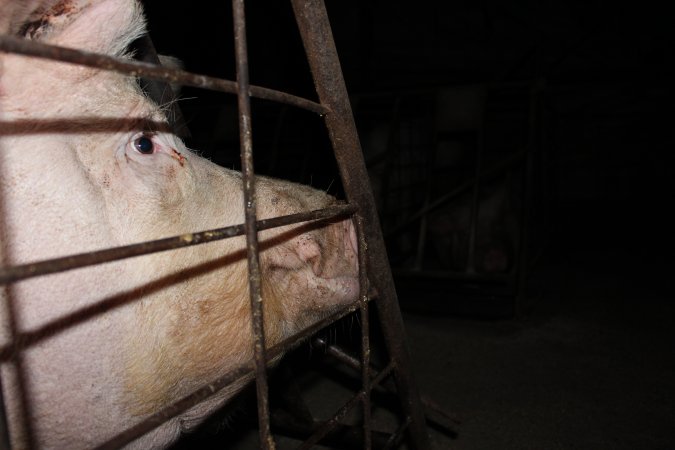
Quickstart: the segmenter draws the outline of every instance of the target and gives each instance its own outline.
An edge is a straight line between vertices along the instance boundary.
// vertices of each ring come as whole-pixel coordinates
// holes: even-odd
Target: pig
[[[474,265],[471,269],[479,273],[492,274],[508,273],[514,266],[517,225],[514,208],[509,194],[510,184],[507,180],[484,185],[481,191],[476,228]],[[429,242],[443,268],[458,271],[467,270],[471,223],[471,212],[472,192],[467,192],[454,201],[440,207],[429,215]]]
[[[2,387],[12,448],[92,448],[253,357],[245,244],[242,237],[19,281],[0,287],[0,344]],[[0,262],[3,267],[242,223],[244,205],[241,174],[218,166],[188,149],[168,128],[163,106],[148,100],[133,77],[86,67],[0,52]],[[347,218],[317,225],[298,224],[260,233],[264,323],[268,347],[315,321],[356,301],[359,292],[356,238],[352,221]],[[128,45],[146,31],[142,6],[135,0],[68,0],[20,1],[0,0],[0,32],[56,45],[129,58]],[[255,181],[258,219],[323,208],[337,203],[333,197],[309,187],[258,176]],[[239,382],[129,444],[129,448],[164,448],[200,423],[212,411],[232,397],[244,382]],[[75,320],[82,311],[105,304],[106,312],[90,320]],[[21,342],[25,335],[40,336],[29,345]],[[62,322],[72,322],[71,326],[53,327]]]

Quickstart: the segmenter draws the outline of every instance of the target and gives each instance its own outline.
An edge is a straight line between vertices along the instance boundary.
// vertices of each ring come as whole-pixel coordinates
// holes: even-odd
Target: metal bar
[[[0,35],[0,51],[8,52],[75,64],[122,73],[128,75],[169,82],[233,94],[237,94],[237,82],[191,73],[176,69],[89,52],[50,45],[6,35]],[[320,114],[324,114],[328,111],[322,106],[312,101],[271,89],[250,85],[250,96],[291,105]]]
[[[355,407],[358,403],[363,401],[363,399],[367,394],[365,391],[361,390],[352,397],[329,419],[316,429],[315,433],[306,440],[297,450],[307,450],[311,448],[323,438],[332,430],[339,426],[340,426],[340,420],[345,417],[348,412]],[[373,381],[373,385],[378,384],[395,369],[394,361],[392,361],[383,369]]]
[[[322,104],[331,111],[324,117],[340,170],[342,180],[348,200],[359,207],[358,217],[363,218],[365,239],[368,244],[368,267],[369,277],[380,297],[377,303],[386,344],[396,368],[396,380],[403,411],[412,418],[409,435],[412,449],[428,449],[430,445],[419,395],[412,373],[402,320],[375,204],[363,158],[344,81],[324,3],[320,0],[291,0],[318,95]]]
[[[241,366],[230,371],[160,411],[148,417],[139,423],[120,433],[95,449],[99,450],[118,449],[159,426],[166,421],[186,411],[236,381],[243,378],[250,378],[254,373],[254,361],[250,360]],[[275,359],[298,345],[302,341],[326,326],[335,322],[352,313],[359,308],[359,301],[352,304],[295,334],[267,350],[269,360]]]
[[[261,271],[259,259],[259,249],[256,222],[255,176],[254,172],[250,99],[249,94],[249,73],[246,34],[246,24],[243,0],[232,0],[237,86],[241,162],[242,166],[248,269],[249,289],[251,309],[251,323],[254,340],[253,345],[256,374],[256,386],[258,409],[258,422],[260,445],[261,449],[272,450],[276,447],[270,431],[270,418],[268,396],[268,384],[266,370],[266,362],[265,333],[263,319],[263,302],[261,284]]]
[[[363,219],[359,216],[355,218],[358,236],[359,283],[360,289],[359,297],[360,303],[361,331],[361,377],[364,395],[362,403],[363,413],[363,446],[364,450],[370,450],[372,446],[371,388],[370,365],[370,334],[368,292],[367,259],[367,243],[364,236]]]
[[[244,224],[230,226],[194,233],[190,233],[161,239],[85,253],[77,254],[31,263],[24,264],[0,269],[0,285],[29,278],[133,257],[211,242],[242,235],[244,234]],[[355,205],[338,205],[318,210],[256,221],[256,228],[260,231],[295,223],[308,222],[308,225],[346,216],[353,214],[356,210]]]
[[[453,426],[462,422],[453,414],[447,412],[436,403],[425,396],[421,394],[421,401],[425,410],[425,415],[428,421],[442,427],[451,436],[457,436]],[[327,354],[356,371],[360,371],[361,367],[359,360],[335,344],[330,345],[322,338],[318,337],[313,340],[314,345],[323,349]],[[394,390],[383,383],[372,387],[372,390],[391,393]],[[373,378],[377,376],[378,370],[371,366],[368,371],[369,377]]]

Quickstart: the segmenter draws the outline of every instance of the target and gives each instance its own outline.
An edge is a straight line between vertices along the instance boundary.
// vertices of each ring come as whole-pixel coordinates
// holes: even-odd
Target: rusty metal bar
[[[455,415],[447,412],[435,402],[422,394],[421,401],[424,407],[427,420],[445,429],[449,436],[455,436],[456,432],[453,426],[462,423]],[[318,337],[313,340],[314,345],[323,349],[327,354],[356,371],[361,370],[361,365],[359,360],[335,344],[329,344],[322,338]],[[383,392],[393,392],[393,389],[383,383],[376,386],[372,386],[372,390],[379,390]],[[378,370],[371,366],[368,371],[369,377],[373,378],[377,376]]]
[[[42,275],[50,274],[138,256],[211,242],[245,234],[243,223],[231,226],[194,233],[190,233],[161,239],[85,253],[77,254],[4,268],[0,268],[0,285]],[[330,220],[347,216],[353,214],[356,210],[355,205],[339,205],[317,210],[256,221],[256,228],[260,231],[295,223],[308,222],[308,224]]]
[[[181,70],[158,66],[149,63],[136,61],[46,44],[6,35],[0,35],[0,51],[9,52],[106,70],[149,79],[158,80],[233,94],[237,94],[237,82],[186,72]],[[320,114],[326,114],[326,108],[312,101],[275,90],[252,85],[249,87],[251,96],[294,106]]]
[[[314,434],[299,446],[296,450],[307,450],[316,444],[331,431],[331,430],[340,425],[339,421],[346,416],[346,414],[360,402],[362,402],[364,397],[368,395],[366,391],[361,390],[348,400],[331,418],[327,420],[319,427],[317,429]],[[393,371],[395,370],[395,364],[392,360],[373,380],[372,385],[377,385]]]
[[[255,179],[253,157],[251,113],[249,90],[249,77],[244,0],[232,0],[237,87],[241,162],[242,169],[248,268],[249,290],[251,309],[251,323],[254,340],[253,345],[256,375],[256,386],[258,409],[258,421],[260,448],[267,450],[275,450],[275,445],[270,429],[270,419],[266,365],[265,333],[263,319],[263,304],[258,239],[256,225],[256,216]]]
[[[364,394],[362,402],[363,416],[363,446],[364,450],[370,450],[372,446],[371,384],[370,369],[370,329],[368,297],[367,253],[368,252],[363,225],[363,220],[359,215],[355,219],[358,238],[359,285],[360,289],[359,295],[361,324],[361,373],[362,387]]]
[[[365,240],[368,244],[368,267],[369,277],[380,297],[376,303],[379,311],[386,344],[395,367],[396,381],[404,413],[411,417],[410,436],[411,447],[418,450],[430,448],[430,444],[418,391],[412,372],[402,319],[399,308],[394,284],[372,192],[367,182],[368,178],[339,61],[323,0],[291,0],[314,81],[315,87],[322,105],[326,106],[330,111],[324,118],[338,163],[348,201],[360,207],[357,217],[363,218]]]
[[[120,448],[152,430],[168,420],[176,416],[208,398],[237,380],[246,377],[250,378],[254,373],[254,360],[249,360],[248,362],[232,370],[165,408],[115,436],[108,441],[100,445],[96,450],[111,450]],[[304,340],[321,329],[341,319],[357,310],[360,306],[358,301],[352,304],[295,334],[267,350],[267,355],[270,360],[276,358],[297,346],[299,342]]]

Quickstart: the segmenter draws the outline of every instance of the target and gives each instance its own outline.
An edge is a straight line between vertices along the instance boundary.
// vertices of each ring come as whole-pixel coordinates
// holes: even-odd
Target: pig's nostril
[[[313,272],[317,275],[319,275],[320,269],[321,249],[317,242],[310,237],[303,237],[298,244],[297,252],[300,260],[311,265]]]

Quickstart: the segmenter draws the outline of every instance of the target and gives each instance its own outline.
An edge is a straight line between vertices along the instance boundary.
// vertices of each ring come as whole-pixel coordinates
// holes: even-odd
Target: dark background
[[[452,108],[438,100],[436,92],[459,86],[477,86],[489,89],[485,110],[485,138],[497,153],[527,145],[529,129],[535,129],[545,148],[546,160],[534,168],[546,181],[533,189],[544,191],[538,201],[545,203],[545,219],[533,225],[543,237],[535,244],[544,247],[552,233],[561,233],[581,245],[623,249],[621,257],[638,272],[642,261],[657,260],[659,265],[669,265],[671,250],[671,194],[674,190],[672,55],[674,39],[672,7],[599,1],[561,2],[518,1],[507,4],[485,0],[478,2],[437,2],[425,0],[413,3],[398,1],[330,1],[326,3],[367,162],[378,126],[392,128],[393,99],[402,98],[403,119],[397,125],[411,127],[407,137],[421,142],[418,153],[426,153],[423,123],[432,123],[436,116],[424,109]],[[313,185],[341,197],[340,183],[322,121],[314,114],[253,99],[253,133],[256,171]],[[235,79],[230,3],[194,1],[166,8],[159,3],[146,2],[150,32],[158,52],[179,57],[188,71]],[[289,2],[250,2],[246,4],[251,83],[311,98],[316,98],[301,42]],[[239,167],[236,101],[233,96],[184,87],[179,103],[192,134],[186,143],[225,167]],[[529,128],[528,93],[533,86],[541,86],[538,96],[540,120]],[[434,175],[463,179],[473,170],[470,164],[458,171]],[[383,216],[385,231],[390,220]],[[395,259],[396,248],[389,249]]]
[[[547,157],[533,165],[541,183],[535,184],[531,209],[523,213],[525,189],[516,187],[514,209],[519,221],[532,215],[529,256],[526,262],[512,261],[507,275],[517,279],[505,295],[495,297],[483,283],[470,283],[476,298],[448,294],[467,280],[445,279],[432,282],[423,277],[398,289],[406,314],[419,377],[442,405],[462,415],[465,421],[453,448],[628,448],[673,449],[675,354],[673,283],[672,195],[675,191],[673,101],[674,9],[665,2],[551,1],[326,1],[327,7],[367,161],[383,145],[376,132],[398,126],[397,145],[422,154],[429,169],[430,151],[439,135],[436,117],[448,106],[437,93],[472,85],[488,91],[484,119],[486,148],[493,153],[526,146],[534,134]],[[310,184],[340,196],[340,183],[321,118],[305,112],[254,99],[253,122],[256,171]],[[228,2],[190,1],[168,9],[160,2],[146,2],[151,36],[159,52],[180,57],[188,71],[235,79],[231,11]],[[289,2],[249,1],[247,7],[251,83],[316,99],[310,75]],[[184,87],[179,103],[191,132],[186,143],[225,167],[239,167],[235,97]],[[397,241],[389,241],[393,268],[410,270],[410,256]],[[457,172],[425,172],[427,178],[464,180],[472,174],[471,164],[461,165]],[[531,123],[528,106],[536,87],[539,119]],[[418,202],[423,188],[411,186],[408,195]],[[400,99],[400,121],[391,121],[396,99]],[[498,301],[471,308],[486,298]],[[474,138],[460,132],[454,141]],[[383,215],[385,230],[392,223]],[[475,147],[463,144],[465,154]]]

